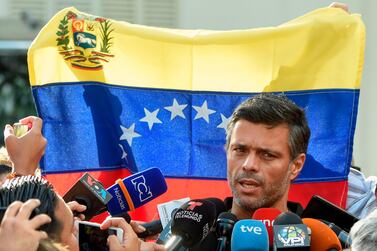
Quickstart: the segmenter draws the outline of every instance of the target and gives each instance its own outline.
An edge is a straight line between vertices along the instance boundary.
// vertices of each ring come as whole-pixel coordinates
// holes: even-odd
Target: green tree
[[[21,118],[31,115],[36,115],[36,110],[29,83],[29,79],[27,66],[26,51],[21,53],[9,53],[0,55],[0,131],[1,129],[0,138],[0,145],[4,145],[3,136],[3,129],[6,124],[12,124],[16,122]]]

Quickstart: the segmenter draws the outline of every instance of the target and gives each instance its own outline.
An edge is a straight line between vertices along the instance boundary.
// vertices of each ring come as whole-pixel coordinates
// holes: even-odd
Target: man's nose
[[[250,152],[246,157],[243,163],[243,164],[242,168],[246,171],[252,171],[256,172],[259,171],[259,159],[256,153],[252,152]]]

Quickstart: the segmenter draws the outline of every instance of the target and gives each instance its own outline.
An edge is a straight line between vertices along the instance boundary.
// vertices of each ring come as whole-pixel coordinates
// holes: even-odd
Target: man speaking
[[[227,198],[228,201],[232,201],[230,211],[239,219],[249,219],[258,208],[275,208],[283,212],[296,210],[293,208],[289,208],[288,204],[293,205],[295,203],[288,203],[288,194],[291,182],[298,176],[305,162],[307,149],[310,136],[310,132],[304,110],[299,107],[283,95],[278,95],[263,93],[248,99],[239,105],[232,114],[226,132],[227,174],[228,182],[232,192],[233,198]],[[217,241],[215,236],[212,232],[198,245],[193,250],[215,250]]]
[[[264,207],[271,207],[276,208],[283,212],[288,210],[287,203],[290,184],[299,174],[304,164],[310,135],[310,130],[303,110],[283,96],[268,94],[261,94],[247,100],[237,107],[233,113],[227,128],[227,140],[226,144],[227,158],[227,176],[229,185],[232,191],[233,199],[231,212],[241,219],[250,218],[256,209]]]

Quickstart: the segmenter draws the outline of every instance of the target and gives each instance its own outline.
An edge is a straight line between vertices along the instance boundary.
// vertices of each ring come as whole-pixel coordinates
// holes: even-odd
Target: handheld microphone
[[[348,248],[351,246],[352,242],[351,238],[349,237],[349,233],[348,233],[333,223],[323,220],[319,220],[322,222],[326,224],[337,236],[341,244],[343,249]]]
[[[173,210],[171,217],[172,217],[169,221],[167,225],[164,227],[163,228],[156,242],[158,244],[165,245],[168,240],[172,237],[171,226],[175,212],[179,209],[186,209],[188,205],[188,202],[184,204],[179,208],[175,208],[177,209]]]
[[[229,241],[231,237],[234,225],[238,220],[236,216],[233,214],[229,212],[223,212],[221,213],[220,213],[216,222],[216,231],[218,238],[218,240],[217,251],[221,251],[228,250],[229,242]]]
[[[302,221],[300,217],[293,213],[289,212],[284,212],[279,215],[275,220],[273,225],[274,239],[274,250],[285,250],[287,249],[291,250],[295,250],[310,251],[310,242],[308,229],[306,225]]]
[[[328,226],[322,222],[318,220],[309,218],[302,218],[303,222],[311,229],[311,233],[310,250],[313,251],[319,250],[328,251],[335,251],[342,250],[342,248],[341,244],[336,235]]]
[[[88,220],[94,216],[105,211],[107,203],[112,199],[112,195],[108,192],[105,189],[101,183],[95,179],[88,173],[84,173],[80,179],[75,183],[63,197],[65,202],[76,201],[80,204],[85,205],[87,209],[83,212],[79,212],[85,215],[85,219]]]
[[[218,198],[216,198],[210,197],[212,198],[207,198],[203,199],[203,200],[211,202],[215,211],[216,218],[217,218],[219,214],[226,211],[226,207],[224,202]],[[158,244],[163,244],[163,246],[172,235],[171,228],[172,220],[174,219],[171,219],[168,223],[163,229],[159,236],[159,237],[156,242]],[[185,209],[187,206],[188,208],[188,202],[186,202],[179,208],[181,209]],[[172,213],[172,217],[173,217],[175,213],[176,212]]]
[[[212,202],[214,204],[216,212],[216,218],[222,213],[227,211],[226,208],[224,201],[221,200],[221,199],[213,197],[208,197],[210,198],[205,198],[204,200]]]
[[[211,202],[207,200],[200,199],[196,200],[192,200],[184,204],[182,208],[178,209],[175,213],[172,219],[171,230],[173,235],[168,239],[164,246],[167,251],[173,251],[177,250],[182,247],[190,248],[204,239],[208,234],[215,221],[216,217],[216,212],[215,205]]]
[[[252,219],[257,220],[259,220],[265,224],[268,233],[269,241],[269,246],[272,247],[273,247],[273,240],[274,235],[273,230],[273,225],[274,221],[281,213],[281,211],[275,208],[258,208],[254,213],[252,217]]]
[[[121,214],[125,212],[132,211],[159,196],[167,191],[167,185],[165,180],[161,172],[158,168],[151,168],[140,172],[136,173],[123,179],[124,180],[118,179],[114,185],[110,186],[107,190],[112,196],[112,199],[108,202],[107,207],[108,211],[112,216]]]
[[[269,249],[268,237],[267,230],[264,224],[258,220],[254,220],[249,219],[245,220],[239,220],[234,226],[231,241],[231,251],[268,251]]]

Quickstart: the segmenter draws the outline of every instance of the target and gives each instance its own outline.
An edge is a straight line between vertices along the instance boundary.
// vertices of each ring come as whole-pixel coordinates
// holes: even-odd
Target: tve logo
[[[137,176],[131,180],[132,183],[135,189],[135,190],[139,192],[139,198],[141,202],[142,202],[152,197],[153,195],[151,191],[149,186],[146,185],[146,181],[144,175],[139,175],[141,176]]]
[[[237,250],[242,251],[240,250],[261,251],[269,251],[269,243],[267,230],[265,225],[261,221],[257,220],[247,219],[239,220],[234,226],[232,234],[231,243],[231,250]]]
[[[240,227],[241,232],[245,233],[249,232],[250,233],[255,233],[253,234],[261,235],[262,233],[262,228],[258,226],[255,226],[243,225],[243,223]]]

